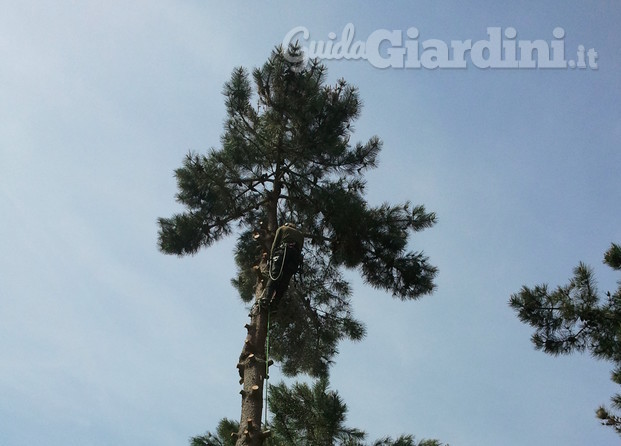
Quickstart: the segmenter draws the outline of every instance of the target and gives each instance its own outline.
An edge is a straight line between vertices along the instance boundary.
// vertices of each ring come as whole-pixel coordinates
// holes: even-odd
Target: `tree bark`
[[[242,399],[240,426],[237,435],[236,446],[261,446],[264,438],[269,434],[262,427],[263,396],[264,382],[267,372],[267,368],[265,355],[268,324],[268,309],[258,304],[258,298],[250,313],[250,323],[245,326],[248,332],[237,366],[240,376],[240,384],[244,385],[240,392]],[[264,284],[260,282],[257,287],[257,297],[261,296]]]
[[[266,232],[261,238],[263,249],[263,255],[257,267],[258,281],[255,290],[255,302],[250,313],[250,323],[245,326],[248,332],[237,366],[240,376],[240,383],[243,387],[240,393],[242,397],[241,418],[237,435],[236,446],[261,446],[264,440],[269,434],[266,428],[262,430],[263,395],[264,383],[267,376],[266,351],[266,343],[268,328],[269,309],[264,305],[260,305],[260,300],[265,289],[266,282],[265,277],[268,273],[270,252],[277,226],[277,206],[281,189],[279,169],[279,164],[276,169],[276,175],[273,191],[267,194],[268,204],[266,208],[267,220]]]

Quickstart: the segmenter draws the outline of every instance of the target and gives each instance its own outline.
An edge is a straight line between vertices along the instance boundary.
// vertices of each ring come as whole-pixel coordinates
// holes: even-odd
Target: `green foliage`
[[[237,432],[239,428],[239,423],[228,419],[222,419],[219,423],[215,434],[208,432],[204,435],[191,438],[190,443],[191,446],[235,446],[236,437],[230,435]]]
[[[616,270],[621,270],[621,246],[613,243],[610,249],[605,253],[604,262],[612,268]]]
[[[293,221],[305,234],[304,262],[301,275],[283,300],[274,322],[272,355],[283,363],[283,369],[287,374],[307,373],[313,376],[324,376],[341,339],[361,339],[365,328],[353,317],[350,305],[351,289],[341,274],[344,268],[356,268],[370,286],[390,291],[398,299],[415,299],[433,291],[436,269],[423,253],[409,250],[410,235],[435,224],[436,215],[409,204],[370,206],[365,199],[364,172],[375,167],[382,144],[378,137],[352,144],[352,124],[360,114],[361,102],[356,88],[341,79],[334,85],[325,85],[326,68],[317,62],[303,64],[299,47],[277,48],[265,64],[250,74],[243,68],[236,69],[224,88],[227,115],[219,149],[211,149],[207,155],[188,154],[181,168],[175,171],[179,191],[176,197],[185,210],[169,218],[159,218],[159,247],[164,253],[180,255],[194,254],[199,250],[234,232],[239,233],[235,253],[238,271],[232,282],[244,302],[250,303],[257,293],[259,280],[265,279],[259,267],[264,263],[276,228],[286,221]]]
[[[306,384],[296,383],[290,388],[282,384],[270,387],[270,408],[273,414],[272,425],[274,436],[272,444],[285,446],[346,445],[361,445],[361,441],[365,435],[361,430],[344,427],[347,408],[337,392],[328,390],[328,383],[327,379],[320,379],[311,387]]]
[[[270,356],[275,360],[281,362],[281,370],[285,375],[292,376],[303,370],[312,376],[327,376],[332,357],[338,352],[337,345],[339,341],[345,338],[356,341],[361,339],[365,333],[364,325],[352,317],[348,290],[338,290],[338,294],[332,289],[326,286],[317,292],[315,302],[311,304],[311,300],[305,297],[318,281],[303,275],[300,283],[292,284],[279,311],[274,320],[270,330]],[[348,284],[343,281],[333,286],[347,288]],[[298,354],[288,353],[293,346]]]
[[[237,276],[230,281],[238,291],[242,300],[247,303],[251,302],[255,297],[255,289],[259,276],[256,269],[257,263],[257,259],[260,259],[263,251],[261,245],[254,239],[252,230],[245,230],[239,236],[236,244],[235,253],[235,260],[239,270]]]
[[[573,271],[573,277],[567,285],[558,287],[551,292],[546,285],[539,285],[532,288],[525,287],[518,293],[511,296],[510,305],[517,313],[520,320],[534,327],[535,331],[531,338],[535,348],[552,355],[567,354],[577,351],[589,351],[594,357],[610,361],[616,366],[611,378],[616,384],[621,384],[621,284],[614,294],[606,293],[607,298],[603,302],[596,285],[592,270],[581,262]],[[613,244],[605,254],[604,263],[616,270],[621,270],[621,246]],[[600,407],[597,412],[598,417],[621,434],[621,419],[610,413],[605,407]],[[621,409],[621,395],[615,395],[612,400],[615,409]]]
[[[373,443],[373,446],[447,446],[449,445],[444,445],[439,441],[434,439],[428,440],[422,440],[417,442],[412,435],[403,435],[394,440],[389,437],[379,440]]]
[[[426,440],[416,441],[412,435],[402,435],[395,439],[387,437],[366,444],[364,431],[346,426],[347,406],[336,391],[330,390],[327,379],[319,379],[312,384],[297,383],[289,387],[283,383],[270,387],[270,409],[273,414],[269,428],[271,435],[266,442],[266,446],[447,446],[437,440]],[[192,438],[191,446],[234,446],[234,441],[230,434],[237,431],[238,423],[224,419],[219,423],[216,434],[208,433],[204,436]]]

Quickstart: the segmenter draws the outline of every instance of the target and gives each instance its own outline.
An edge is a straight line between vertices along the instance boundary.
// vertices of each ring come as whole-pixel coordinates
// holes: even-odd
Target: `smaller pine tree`
[[[588,351],[596,358],[607,360],[613,363],[615,367],[612,373],[612,381],[621,386],[621,281],[618,289],[613,293],[607,292],[605,300],[599,293],[592,269],[581,262],[573,271],[574,275],[567,285],[552,290],[545,284],[531,288],[524,286],[520,292],[510,296],[510,306],[517,312],[518,318],[536,329],[531,338],[535,348],[551,355],[557,355]],[[596,410],[596,416],[602,420],[603,424],[612,427],[621,436],[621,418],[602,406]],[[617,271],[621,271],[621,246],[613,243],[604,256],[604,263]],[[621,394],[616,394],[612,399],[613,407],[621,411]]]
[[[394,439],[388,436],[368,444],[365,440],[368,435],[362,430],[345,426],[348,408],[336,390],[330,390],[328,379],[322,378],[315,381],[312,386],[305,383],[296,383],[289,387],[283,383],[271,387],[270,408],[272,413],[269,437],[265,441],[266,446],[448,446],[435,439],[416,441],[413,435],[402,435]],[[238,423],[224,418],[219,423],[215,433],[210,433],[192,438],[190,446],[234,446],[234,440],[230,433],[238,431]]]

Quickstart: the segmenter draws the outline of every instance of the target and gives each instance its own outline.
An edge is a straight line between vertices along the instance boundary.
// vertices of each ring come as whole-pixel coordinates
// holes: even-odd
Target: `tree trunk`
[[[267,193],[271,203],[267,206],[267,224],[266,231],[261,238],[263,246],[263,255],[256,270],[259,279],[255,291],[255,303],[250,312],[250,323],[245,326],[248,332],[237,366],[240,376],[240,384],[244,385],[240,393],[242,397],[241,418],[237,435],[236,446],[261,446],[264,439],[270,434],[266,429],[262,429],[263,392],[268,367],[266,363],[266,342],[268,327],[269,309],[264,305],[258,305],[265,290],[266,281],[264,279],[268,272],[272,244],[277,227],[277,206],[281,188],[277,174],[277,179],[274,185],[274,191]]]
[[[262,445],[264,438],[270,434],[262,429],[263,391],[267,370],[265,354],[266,350],[266,341],[268,326],[268,309],[255,303],[250,314],[250,324],[245,325],[248,332],[237,366],[240,376],[240,384],[244,385],[240,393],[242,397],[242,403],[240,425],[237,435],[236,446],[258,446]],[[257,286],[257,296],[261,296],[263,289],[263,282]]]

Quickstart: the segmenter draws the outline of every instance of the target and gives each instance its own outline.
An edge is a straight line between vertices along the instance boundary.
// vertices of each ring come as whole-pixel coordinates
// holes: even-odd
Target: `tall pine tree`
[[[365,199],[364,172],[376,166],[382,143],[376,136],[364,143],[351,144],[352,122],[359,116],[361,105],[357,90],[342,79],[334,85],[326,85],[326,68],[316,61],[304,62],[300,48],[293,45],[287,49],[277,48],[263,67],[254,70],[251,77],[243,67],[236,69],[224,88],[227,115],[220,147],[204,155],[190,153],[175,173],[178,185],[177,199],[186,210],[169,218],[159,218],[159,247],[164,253],[180,255],[193,254],[235,231],[238,235],[235,256],[238,272],[232,281],[244,302],[251,303],[262,296],[266,285],[271,245],[278,227],[286,222],[294,222],[305,235],[304,258],[299,281],[290,287],[270,324],[271,356],[282,364],[283,371],[291,376],[303,372],[316,377],[325,376],[340,339],[360,339],[364,334],[364,326],[352,316],[350,284],[343,277],[343,268],[357,269],[369,285],[390,291],[395,297],[405,300],[414,299],[433,291],[436,269],[422,252],[408,250],[409,235],[435,224],[436,217],[422,207],[409,204],[370,206]],[[269,311],[262,305],[253,305],[242,350],[237,367],[243,385],[241,415],[236,445],[260,445],[264,437],[261,426],[263,384],[267,373],[265,349]]]
[[[541,350],[552,355],[568,354],[576,352],[590,351],[594,357],[611,361],[615,367],[611,379],[621,386],[621,281],[618,289],[613,293],[607,292],[605,300],[599,294],[592,270],[582,262],[574,270],[574,275],[567,285],[550,290],[547,285],[538,285],[532,288],[524,286],[521,291],[511,296],[510,305],[517,313],[519,319],[535,328],[531,339],[536,349]],[[602,406],[596,412],[597,417],[621,435],[621,418]],[[621,271],[621,246],[613,243],[604,256],[604,262],[614,270]],[[614,409],[621,410],[621,394],[612,397]]]

